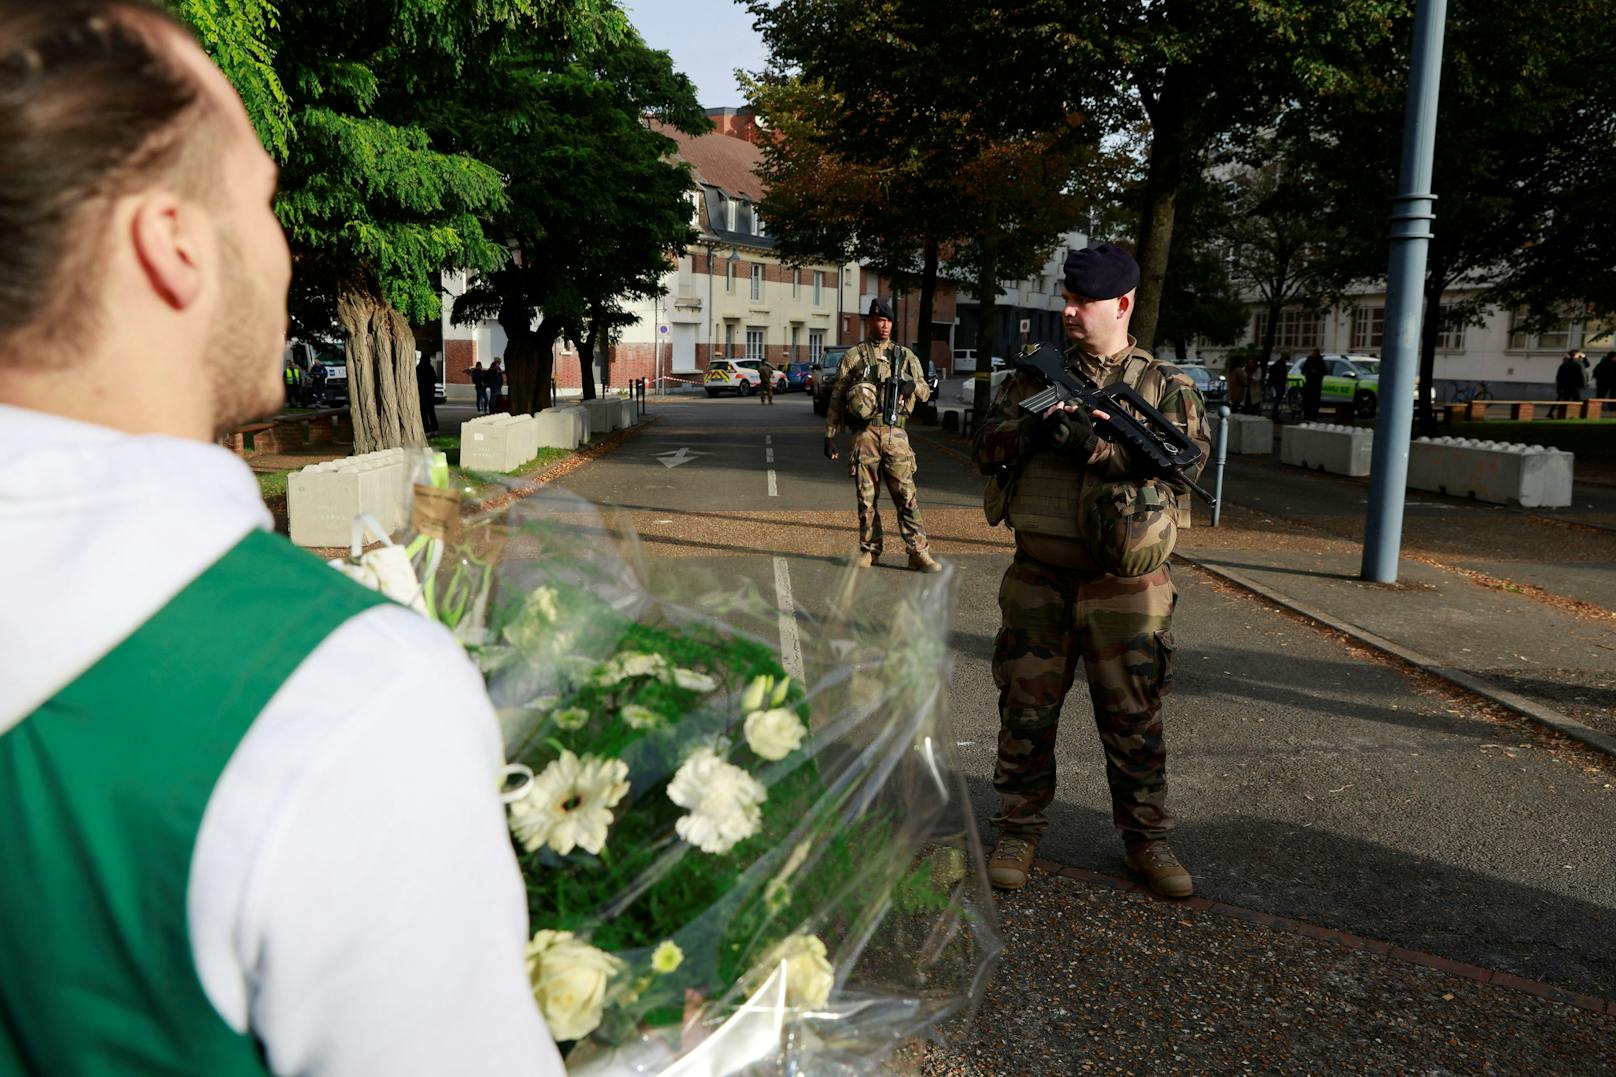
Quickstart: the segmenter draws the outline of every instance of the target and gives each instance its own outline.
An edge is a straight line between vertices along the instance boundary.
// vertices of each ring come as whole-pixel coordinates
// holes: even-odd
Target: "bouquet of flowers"
[[[435,556],[423,545],[415,563],[444,594],[469,594],[453,627],[483,669],[503,727],[509,764],[502,778],[512,839],[527,884],[533,933],[527,955],[535,998],[572,1072],[872,1072],[894,1047],[973,1007],[1000,947],[968,801],[943,737],[948,577],[906,575],[901,592],[865,602],[851,570],[825,608],[800,617],[812,631],[780,644],[781,613],[743,572],[716,573],[690,560],[651,562],[632,535],[571,496],[544,489],[494,514],[469,516]]]

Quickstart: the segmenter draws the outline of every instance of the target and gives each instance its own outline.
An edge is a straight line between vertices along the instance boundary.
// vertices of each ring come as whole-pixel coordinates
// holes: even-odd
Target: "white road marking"
[[[765,439],[766,445],[772,445],[772,435],[765,435]]]
[[[779,621],[782,663],[787,673],[799,681],[805,681],[805,676],[800,639],[797,627],[788,567],[785,557],[773,557]]]
[[[656,458],[666,467],[670,469],[689,462],[696,457],[708,454],[703,452],[694,451],[686,447],[682,447],[677,450],[656,454]]]
[[[774,464],[774,453],[772,448],[766,448],[766,463],[770,464]]]
[[[778,493],[777,478],[776,473],[772,468],[767,472],[768,490],[769,497],[777,497]]]

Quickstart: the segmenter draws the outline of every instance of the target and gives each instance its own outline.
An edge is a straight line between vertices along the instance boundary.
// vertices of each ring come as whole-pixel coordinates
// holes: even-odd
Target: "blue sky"
[[[736,107],[745,103],[732,71],[737,68],[755,72],[764,66],[765,54],[762,42],[751,26],[751,18],[736,0],[626,0],[623,6],[649,46],[670,52],[676,67],[689,76],[697,87],[701,104],[707,108]]]

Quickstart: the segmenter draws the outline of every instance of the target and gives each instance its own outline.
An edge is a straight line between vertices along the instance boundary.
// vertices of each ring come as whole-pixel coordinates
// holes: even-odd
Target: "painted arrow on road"
[[[693,451],[682,446],[679,450],[670,452],[655,454],[657,459],[666,467],[670,469],[692,461],[696,457],[709,454],[703,452]]]

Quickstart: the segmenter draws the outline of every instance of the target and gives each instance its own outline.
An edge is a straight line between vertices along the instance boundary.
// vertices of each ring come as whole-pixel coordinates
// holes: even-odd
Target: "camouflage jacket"
[[[930,394],[924,368],[915,353],[893,342],[889,348],[872,341],[864,341],[847,352],[841,364],[837,380],[830,393],[826,421],[826,434],[833,437],[843,429],[862,427],[865,421],[847,413],[847,396],[850,389],[861,381],[881,382],[890,375],[889,355],[893,350],[900,356],[901,376],[916,382],[915,394],[905,401],[905,414],[912,410],[914,403],[928,401]]]
[[[1129,349],[1107,357],[1094,357],[1069,344],[1065,354],[1067,368],[1085,374],[1103,387],[1121,380],[1130,356],[1138,355],[1148,360],[1133,388],[1202,449],[1203,458],[1187,477],[1194,481],[1209,456],[1210,438],[1206,427],[1203,401],[1192,380],[1173,365],[1155,358],[1134,346],[1131,336]],[[1015,371],[1002,382],[985,421],[980,426],[973,447],[973,458],[983,474],[991,474],[1003,467],[1017,467],[1034,452],[1041,451],[1036,433],[1042,420],[1019,409],[1020,402],[1040,392],[1044,388],[1028,376]],[[1120,479],[1130,475],[1125,450],[1102,439],[1087,462],[1088,471],[1103,478]]]

